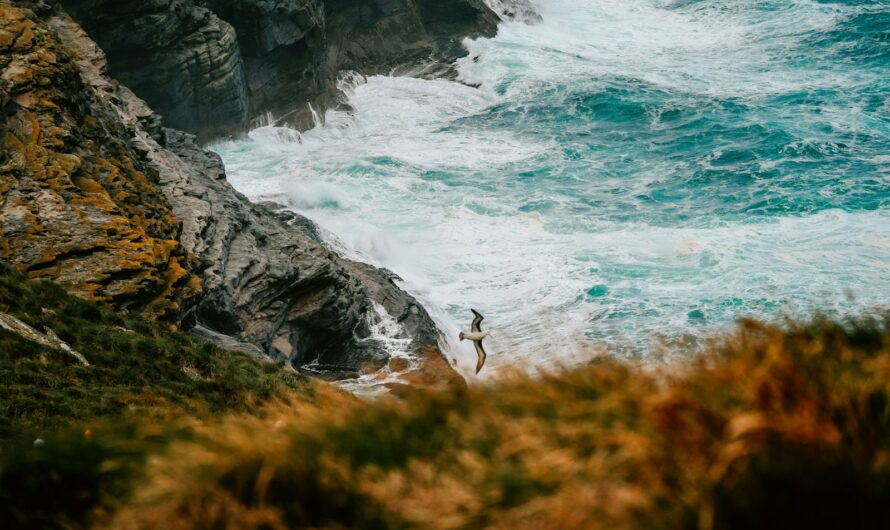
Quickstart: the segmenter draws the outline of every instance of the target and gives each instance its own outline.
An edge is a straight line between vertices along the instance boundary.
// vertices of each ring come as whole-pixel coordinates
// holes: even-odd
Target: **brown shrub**
[[[110,524],[118,528],[225,529],[329,528],[654,529],[677,528],[882,528],[890,518],[890,407],[890,343],[885,320],[841,325],[825,321],[782,329],[745,322],[736,334],[686,367],[653,371],[609,358],[577,369],[531,377],[515,375],[493,385],[442,392],[412,392],[402,398],[367,403],[321,388],[314,403],[277,404],[262,417],[239,415],[196,428],[196,436],[176,442],[150,461],[147,483]]]

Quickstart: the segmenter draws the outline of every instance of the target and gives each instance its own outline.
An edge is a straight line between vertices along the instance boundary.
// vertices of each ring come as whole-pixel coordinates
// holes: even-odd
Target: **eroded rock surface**
[[[181,224],[158,187],[159,175],[129,141],[135,132],[133,120],[123,118],[114,106],[115,90],[107,80],[101,86],[88,86],[57,35],[31,11],[0,3],[0,106],[0,258],[16,263],[33,277],[52,278],[82,297],[163,317],[174,317],[197,296],[201,286],[187,251],[178,241]]]
[[[342,258],[319,241],[310,221],[298,216],[281,217],[265,207],[252,204],[229,185],[220,157],[199,147],[195,136],[162,126],[161,118],[127,88],[108,79],[104,53],[64,11],[23,1],[39,11],[0,3],[0,102],[2,106],[2,159],[0,163],[0,259],[13,262],[32,276],[56,280],[78,295],[119,307],[125,307],[201,329],[205,337],[242,346],[256,356],[288,361],[294,368],[309,364],[321,369],[357,372],[367,364],[383,367],[389,357],[383,345],[372,336],[372,327],[382,311],[400,323],[400,333],[416,350],[436,348],[438,331],[425,310],[395,284],[395,274]]]
[[[162,184],[177,214],[183,219],[182,243],[201,261],[209,264],[201,276],[205,294],[192,317],[201,326],[224,333],[234,329],[241,340],[258,345],[275,357],[290,359],[296,367],[312,363],[325,370],[358,370],[364,362],[384,363],[389,356],[371,336],[370,326],[377,317],[370,304],[377,302],[400,323],[404,333],[413,339],[416,347],[437,345],[437,330],[424,309],[394,284],[395,274],[342,258],[327,247],[310,231],[299,228],[312,223],[298,216],[288,223],[263,206],[253,205],[226,182],[221,160],[213,153],[199,149],[192,135],[167,129],[167,150],[154,150],[151,155],[156,165],[161,168]]]
[[[446,75],[454,59],[466,53],[459,43],[467,36],[494,35],[499,18],[479,0],[61,0],[65,6],[108,54],[112,76],[122,81],[163,116],[168,126],[196,133],[201,141],[246,130],[253,118],[263,118],[268,112],[279,122],[302,128],[312,125],[314,118],[310,104],[316,110],[343,105],[336,87],[338,72],[351,69],[367,75],[395,70],[416,75]]]
[[[233,27],[193,0],[65,0],[63,4],[107,54],[111,67],[111,75],[129,87],[162,115],[169,126],[187,130],[198,130],[210,137],[227,135],[241,130],[249,115],[246,81],[235,32]]]

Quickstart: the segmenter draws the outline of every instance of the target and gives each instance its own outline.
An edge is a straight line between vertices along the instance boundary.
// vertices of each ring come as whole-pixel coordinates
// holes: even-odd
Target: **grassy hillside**
[[[229,352],[169,329],[167,325],[149,322],[135,315],[115,313],[70,295],[57,285],[46,281],[29,281],[12,268],[0,264],[0,312],[12,315],[39,331],[51,330],[89,361],[90,366],[83,366],[66,353],[31,342],[12,332],[0,328],[0,428],[0,439],[23,431],[36,435],[48,430],[70,425],[86,425],[98,419],[137,417],[173,418],[184,414],[200,415],[236,410],[249,410],[271,398],[308,389],[305,378],[282,370],[273,364],[262,365],[240,353]]]
[[[21,404],[4,416],[9,437],[0,446],[0,519],[15,528],[227,529],[344,528],[397,529],[654,529],[885,528],[890,516],[890,335],[886,318],[841,324],[824,321],[778,328],[748,322],[689,366],[652,370],[606,358],[571,370],[532,377],[517,375],[484,387],[457,388],[447,392],[414,391],[401,398],[364,402],[325,386],[313,386],[310,400],[297,380],[136,319],[112,315],[70,298],[48,284],[25,283],[7,270],[1,285],[3,305],[36,326],[51,325],[94,363],[94,372],[4,335],[4,410],[11,395]],[[181,376],[186,363],[200,371],[201,380]],[[84,420],[91,415],[107,419],[84,429]],[[113,333],[114,325],[133,329],[138,335]],[[68,403],[56,412],[45,400]],[[33,429],[40,427],[42,440],[35,444]],[[47,318],[42,308],[53,308],[57,316]]]

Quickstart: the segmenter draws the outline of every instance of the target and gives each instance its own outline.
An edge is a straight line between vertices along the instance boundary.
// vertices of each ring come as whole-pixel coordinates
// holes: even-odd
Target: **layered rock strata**
[[[350,69],[366,75],[398,70],[419,75],[443,75],[453,60],[465,53],[460,44],[464,37],[495,34],[498,17],[479,0],[62,0],[64,5],[108,54],[111,73],[159,112],[169,126],[195,133],[202,141],[245,131],[253,119],[273,115],[278,123],[304,128],[312,125],[325,108],[344,105],[336,86],[338,73]]]
[[[422,371],[451,379],[454,375],[438,357],[436,327],[424,309],[394,283],[398,279],[390,272],[342,258],[320,242],[310,221],[292,214],[285,217],[250,202],[228,184],[220,157],[199,147],[194,136],[162,126],[161,118],[127,88],[108,78],[104,53],[65,12],[39,2],[17,2],[17,6],[0,3],[0,96],[2,148],[0,163],[0,259],[14,263],[32,276],[54,279],[82,297],[176,321],[230,347],[288,362],[291,366],[354,372],[366,365],[383,366],[389,358],[383,344],[372,336],[372,327],[380,318],[391,317],[401,325],[400,337],[410,339],[412,349],[425,352]]]
[[[182,225],[158,185],[160,179],[157,169],[145,163],[144,156],[130,141],[139,125],[112,106],[117,87],[103,78],[93,86],[86,85],[81,69],[49,27],[30,11],[0,3],[0,169],[0,258],[15,262],[31,276],[54,279],[85,298],[172,319],[193,302],[201,286],[189,253],[178,241]]]

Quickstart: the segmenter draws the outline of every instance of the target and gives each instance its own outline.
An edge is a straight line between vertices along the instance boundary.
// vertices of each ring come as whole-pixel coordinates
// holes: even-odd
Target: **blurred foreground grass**
[[[14,528],[230,529],[341,528],[644,529],[887,528],[890,515],[890,337],[887,318],[841,323],[822,321],[776,328],[748,322],[690,365],[652,371],[605,357],[571,370],[532,377],[516,375],[484,387],[456,388],[448,392],[413,391],[397,399],[364,402],[321,384],[288,381],[287,376],[155,327],[100,311],[86,320],[120,324],[161,341],[156,345],[117,347],[101,355],[90,353],[114,338],[56,330],[107,374],[105,379],[90,379],[76,366],[50,352],[26,351],[2,333],[4,436],[0,458],[0,519]],[[122,400],[94,406],[69,391],[75,369],[79,389],[102,404],[102,396],[131,395],[134,382],[163,397],[161,411]],[[11,309],[27,317],[52,302],[51,296]],[[180,377],[182,363],[190,363],[206,374],[199,380]],[[116,358],[153,372],[141,378],[116,365]],[[57,412],[40,399],[74,400]],[[9,280],[0,285],[0,311],[8,302]],[[60,310],[46,325],[87,309]],[[7,407],[10,396],[30,406]],[[54,290],[48,285],[27,284],[27,289]],[[50,381],[54,393],[36,387]]]

